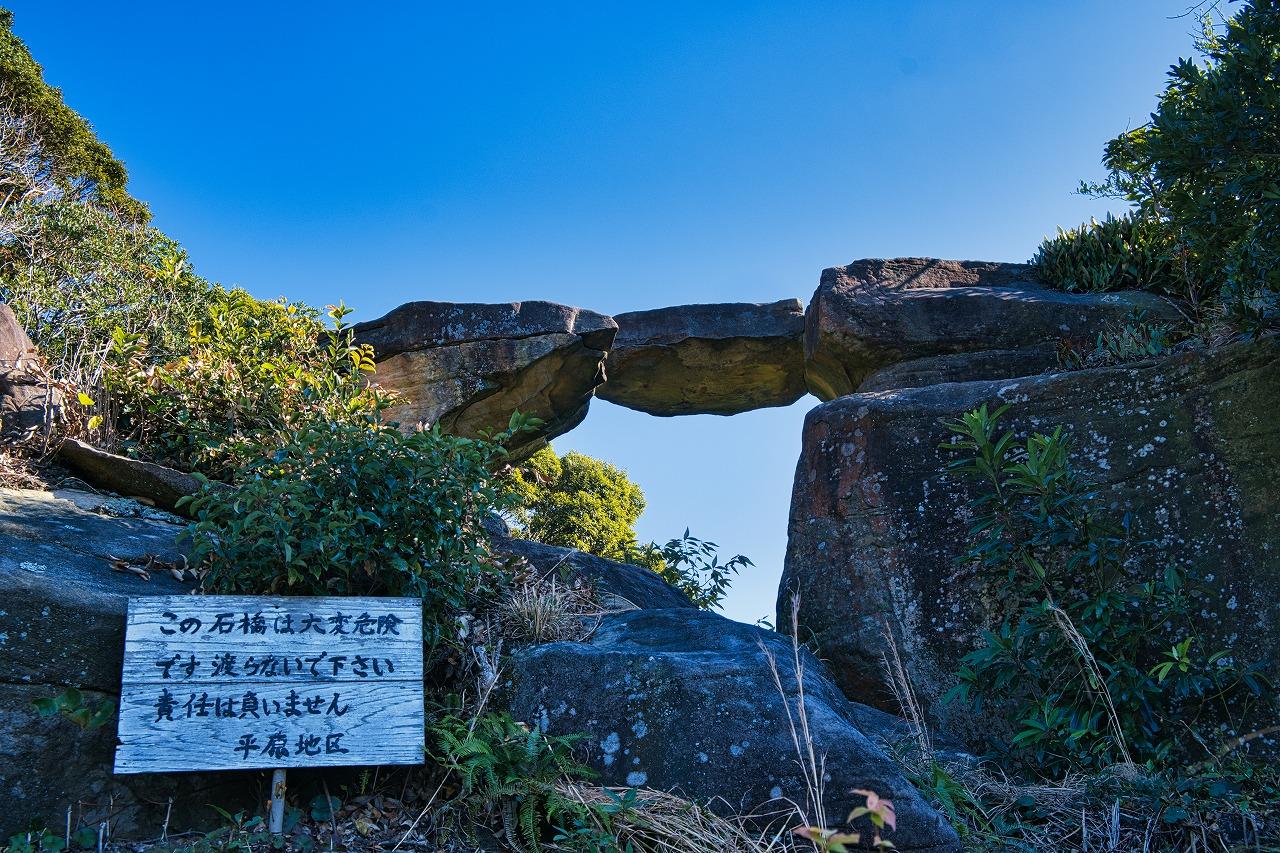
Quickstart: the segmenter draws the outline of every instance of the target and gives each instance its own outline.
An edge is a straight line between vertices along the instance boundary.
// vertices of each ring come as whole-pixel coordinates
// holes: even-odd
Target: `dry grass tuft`
[[[792,816],[788,813],[763,830],[755,828],[743,818],[723,817],[698,804],[669,793],[640,788],[634,807],[616,812],[607,824],[601,816],[606,808],[615,807],[619,797],[627,793],[627,788],[607,788],[577,783],[564,783],[557,787],[563,795],[584,805],[598,832],[615,834],[619,848],[654,853],[780,853],[798,849],[785,823]]]
[[[629,603],[615,597],[602,597],[593,585],[580,579],[563,579],[558,575],[563,559],[541,575],[532,573],[526,565],[500,599],[494,618],[494,633],[519,644],[536,644],[559,641],[584,642],[592,635],[605,615],[635,608]]]

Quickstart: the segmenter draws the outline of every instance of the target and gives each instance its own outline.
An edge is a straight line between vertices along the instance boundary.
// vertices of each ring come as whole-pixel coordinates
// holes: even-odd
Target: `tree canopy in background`
[[[573,548],[596,555],[616,558],[635,550],[638,545],[634,526],[646,506],[641,488],[630,480],[624,471],[606,462],[572,451],[561,457],[547,446],[529,458],[512,475],[513,489],[522,500],[514,519],[523,536],[549,544]]]
[[[130,221],[144,223],[150,218],[146,205],[131,197],[126,189],[127,171],[105,143],[97,138],[88,122],[65,103],[61,91],[44,81],[43,71],[26,46],[13,32],[13,13],[0,8],[0,101],[7,111],[23,119],[40,144],[47,175],[67,196],[99,205]]]

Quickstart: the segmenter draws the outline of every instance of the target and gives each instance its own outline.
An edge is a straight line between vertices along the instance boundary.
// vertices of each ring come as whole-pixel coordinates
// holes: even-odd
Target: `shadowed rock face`
[[[905,361],[957,353],[1032,350],[1031,354],[1010,352],[1006,367],[999,358],[988,359],[983,365],[983,377],[1023,375],[1029,360],[1043,364],[1060,341],[1090,342],[1107,323],[1123,321],[1134,309],[1147,310],[1150,320],[1173,319],[1177,314],[1167,301],[1147,293],[1074,294],[1051,290],[1036,282],[1029,265],[916,258],[870,259],[825,270],[807,313],[804,344],[806,378],[810,391],[824,401],[854,392],[872,371]]]
[[[803,306],[797,299],[765,304],[738,303],[690,305],[626,313],[615,316],[619,330],[606,364],[607,382],[597,390],[597,396],[626,407],[661,416],[697,414],[729,415],[760,408],[789,405],[805,394],[801,340],[804,328]]]
[[[78,803],[83,822],[91,826],[111,813],[113,830],[120,837],[155,837],[164,820],[167,798],[174,797],[173,826],[200,826],[215,816],[205,804],[213,802],[233,809],[257,803],[261,773],[111,776],[116,732],[113,723],[89,732],[64,719],[40,717],[30,703],[57,695],[66,687],[80,688],[92,703],[119,696],[127,597],[184,593],[191,588],[159,572],[148,581],[112,571],[110,557],[133,558],[153,554],[172,560],[181,554],[173,539],[182,527],[159,520],[165,516],[128,501],[72,492],[54,494],[0,489],[0,836],[26,829],[32,818],[43,817],[58,827],[68,806]],[[109,517],[107,511],[140,513],[148,517]]]
[[[764,813],[785,806],[781,798],[804,802],[805,794],[783,702],[774,684],[762,643],[774,655],[794,714],[796,697],[795,670],[788,641],[777,634],[696,609],[634,611],[607,617],[587,643],[553,643],[516,652],[509,660],[508,698],[514,715],[554,733],[588,733],[588,759],[607,785],[645,786],[678,791],[697,800],[720,798],[717,805],[731,811]],[[806,706],[817,751],[826,756],[828,814],[837,821],[861,801],[850,789],[870,789],[895,801],[898,830],[890,837],[900,850],[959,851],[957,837],[940,815],[925,802],[886,755],[883,746],[907,736],[902,720],[848,701],[831,682],[822,664],[804,651]]]
[[[39,431],[47,426],[57,415],[57,410],[62,401],[59,392],[50,388],[39,376],[39,358],[32,342],[8,305],[0,303],[0,437],[18,439]]]
[[[381,318],[354,326],[357,342],[373,345],[378,366],[374,381],[401,394],[407,402],[389,414],[408,429],[420,422],[439,424],[445,431],[468,437],[504,429],[514,410],[541,418],[545,423],[540,432],[519,437],[513,446],[517,457],[531,453],[551,438],[576,426],[585,415],[594,389],[604,380],[602,362],[616,331],[616,324],[605,315],[553,303],[536,301],[501,304],[467,304],[420,302],[405,304]]]
[[[1150,540],[1148,567],[1171,560],[1207,575],[1222,600],[1203,620],[1210,648],[1233,648],[1244,662],[1280,661],[1280,487],[1280,422],[1273,413],[1280,392],[1280,339],[1273,337],[1211,351],[1192,351],[1131,365],[1009,380],[942,384],[908,390],[853,394],[819,406],[805,420],[802,455],[796,472],[779,611],[793,588],[802,595],[801,625],[812,631],[839,684],[853,699],[891,709],[880,666],[886,616],[897,634],[916,685],[927,701],[934,702],[952,685],[960,657],[975,645],[989,614],[971,569],[953,562],[964,551],[972,486],[941,474],[951,456],[938,446],[951,437],[942,424],[981,405],[1013,404],[1005,424],[1019,435],[1063,425],[1074,437],[1073,463],[1084,476],[1096,483],[1115,518],[1131,511],[1137,541]],[[942,722],[961,734],[980,728],[951,705],[935,709]]]

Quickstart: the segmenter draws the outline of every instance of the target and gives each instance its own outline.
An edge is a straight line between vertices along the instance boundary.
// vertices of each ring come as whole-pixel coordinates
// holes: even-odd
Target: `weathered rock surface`
[[[805,393],[802,341],[805,323],[801,301],[792,299],[766,304],[740,303],[687,305],[615,315],[619,330],[606,362],[607,382],[595,392],[603,399],[654,415],[720,414],[728,415],[765,407],[791,405]]]
[[[1061,372],[1057,354],[1052,347],[1029,347],[1017,350],[993,350],[935,356],[895,363],[876,370],[866,377],[857,388],[857,393],[914,388],[946,383],[1031,376],[1051,372]]]
[[[123,496],[145,498],[165,510],[175,510],[178,499],[196,493],[200,488],[200,481],[192,475],[157,464],[116,455],[75,439],[69,439],[63,442],[58,454],[61,461],[94,486],[112,491]]]
[[[676,790],[695,799],[721,798],[725,809],[746,811],[781,807],[780,797],[803,802],[805,795],[783,702],[775,686],[760,642],[775,656],[795,713],[795,676],[789,643],[779,635],[698,609],[634,611],[608,617],[587,643],[552,643],[516,652],[509,661],[508,699],[513,715],[557,733],[588,732],[590,762],[601,771],[604,784]],[[951,851],[960,849],[954,832],[906,781],[882,746],[906,736],[902,720],[849,702],[827,677],[821,664],[806,652],[804,656],[806,705],[818,754],[826,755],[828,811],[836,820],[861,801],[849,789],[871,789],[895,801],[899,829],[891,838],[901,850]]]
[[[580,578],[596,585],[597,589],[639,609],[670,608],[690,608],[694,606],[684,595],[647,568],[605,559],[573,549],[558,547],[500,534],[491,534],[491,545],[497,554],[525,559],[544,576],[553,571],[565,570],[571,577]]]
[[[823,401],[854,392],[871,372],[898,362],[949,354],[994,350],[1046,349],[1063,340],[1090,342],[1106,323],[1123,321],[1134,309],[1146,310],[1151,320],[1176,318],[1174,308],[1162,298],[1146,293],[1073,294],[1049,289],[1035,281],[1029,265],[916,258],[859,260],[847,266],[826,269],[807,311],[804,348],[808,389]],[[1010,370],[1026,370],[1022,357],[1007,360]],[[1000,360],[986,363],[986,368],[1000,368]],[[999,378],[1021,375],[1003,372]]]
[[[461,304],[423,301],[405,304],[379,319],[355,325],[356,342],[372,344],[378,366],[374,381],[401,394],[408,402],[389,413],[409,429],[419,422],[438,424],[448,432],[469,437],[505,428],[514,410],[541,418],[545,423],[539,432],[519,437],[512,446],[518,456],[533,452],[548,440],[576,426],[585,415],[594,389],[604,380],[602,364],[617,329],[612,318],[581,309],[540,301],[499,304]]]
[[[1116,518],[1131,511],[1137,541],[1152,540],[1148,554],[1195,568],[1221,593],[1221,603],[1200,620],[1212,648],[1232,648],[1241,661],[1280,663],[1280,476],[1280,424],[1273,412],[1280,395],[1280,339],[1272,337],[1210,351],[1184,352],[1151,362],[1002,381],[980,381],[850,395],[814,408],[805,421],[802,455],[796,473],[779,610],[793,588],[802,595],[802,625],[812,632],[842,689],[857,701],[892,709],[880,667],[886,617],[897,635],[916,685],[927,701],[934,702],[952,685],[959,658],[974,645],[986,618],[979,586],[969,570],[952,562],[965,548],[970,487],[940,473],[950,456],[938,447],[950,437],[942,423],[981,405],[1014,404],[1005,422],[1020,435],[1062,425],[1074,435],[1076,469],[1098,484]],[[974,730],[957,707],[937,708],[939,719],[958,733]]]
[[[122,837],[157,836],[169,797],[174,797],[173,825],[198,825],[214,817],[207,804],[231,805],[256,803],[260,774],[181,774],[169,776],[111,776],[115,739],[114,723],[89,732],[64,719],[39,717],[31,702],[57,695],[66,687],[80,688],[91,703],[116,698],[119,694],[127,597],[181,593],[190,587],[161,574],[153,574],[150,581],[112,571],[110,557],[141,558],[152,553],[171,560],[180,553],[173,542],[179,526],[154,520],[164,516],[134,503],[71,492],[54,494],[0,489],[0,837],[26,829],[32,818],[46,817],[49,826],[62,826],[66,807],[78,804],[75,814],[90,827],[111,812],[114,831]],[[111,517],[102,511],[137,512],[146,517]]]
[[[60,394],[42,378],[39,360],[35,347],[9,306],[0,302],[0,437],[17,440],[39,432],[51,424],[61,404]]]

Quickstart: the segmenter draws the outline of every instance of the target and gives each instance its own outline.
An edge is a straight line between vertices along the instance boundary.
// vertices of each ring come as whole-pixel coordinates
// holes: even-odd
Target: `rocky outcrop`
[[[461,304],[423,301],[405,304],[381,318],[354,326],[356,341],[372,345],[378,365],[374,381],[401,394],[406,402],[389,414],[410,429],[420,422],[439,425],[448,432],[469,437],[504,429],[515,410],[545,421],[539,432],[519,436],[511,446],[517,456],[528,454],[579,423],[585,415],[594,389],[604,380],[602,363],[617,329],[611,318],[581,309],[541,301],[500,304]]]
[[[109,490],[126,497],[140,498],[166,510],[175,510],[178,499],[197,493],[202,485],[195,476],[157,464],[116,455],[75,439],[67,439],[60,447],[58,456],[61,461],[92,485]]]
[[[796,709],[796,677],[790,645],[780,635],[696,609],[634,611],[607,617],[589,641],[552,643],[523,650],[509,658],[507,694],[514,715],[554,733],[588,733],[587,759],[601,772],[603,784],[675,790],[700,801],[718,798],[716,806],[738,812],[784,808],[786,799],[804,802],[805,792],[784,704],[772,677],[764,648],[775,657],[793,714]],[[837,820],[861,801],[850,789],[870,789],[896,802],[898,830],[890,838],[902,851],[959,851],[955,833],[907,782],[884,750],[907,734],[902,720],[849,702],[832,683],[817,660],[803,652],[805,699],[817,755],[825,755],[827,810]]]
[[[1090,342],[1108,322],[1121,322],[1136,309],[1146,311],[1151,320],[1174,319],[1177,313],[1163,298],[1143,293],[1074,294],[1048,289],[1036,281],[1029,265],[915,258],[861,260],[844,267],[826,269],[807,311],[804,346],[806,377],[810,391],[824,401],[855,392],[871,372],[901,362],[950,354],[1000,350],[1011,351],[1006,357],[987,359],[982,374],[992,379],[1018,376],[1032,364],[1054,364],[1054,351],[1061,341]]]
[[[114,723],[95,730],[83,730],[67,719],[39,717],[31,703],[75,686],[94,704],[119,696],[127,597],[181,593],[191,588],[158,571],[148,580],[111,570],[112,558],[141,561],[152,555],[173,560],[180,554],[173,540],[180,527],[157,519],[165,517],[131,502],[72,492],[54,494],[0,489],[0,837],[26,829],[33,819],[45,818],[50,826],[61,827],[66,809],[75,804],[77,820],[94,827],[110,813],[114,832],[123,837],[158,835],[170,796],[174,799],[173,826],[197,826],[213,817],[207,802],[232,807],[256,803],[260,774],[194,774],[111,776],[115,739]]]
[[[56,418],[62,402],[60,392],[47,381],[35,347],[9,306],[0,302],[0,439],[20,440],[48,429]]]
[[[1029,376],[1062,370],[1057,354],[1052,348],[1031,347],[1018,350],[993,350],[935,356],[895,363],[876,370],[867,376],[856,389],[858,393],[872,391],[895,390],[947,383]]]
[[[1074,435],[1076,469],[1100,486],[1102,498],[1116,518],[1131,512],[1135,535],[1153,559],[1197,568],[1220,594],[1220,603],[1203,615],[1202,624],[1211,648],[1231,648],[1239,661],[1280,662],[1280,519],[1280,423],[1272,413],[1280,392],[1280,339],[1272,338],[1206,351],[1187,351],[1150,362],[1002,381],[980,381],[854,394],[819,406],[808,414],[794,487],[780,609],[793,589],[802,594],[802,624],[813,636],[846,694],[859,701],[893,709],[880,672],[886,619],[902,645],[913,679],[927,701],[937,700],[951,685],[961,656],[973,646],[984,623],[983,598],[970,569],[953,562],[966,546],[968,485],[942,475],[949,455],[938,446],[950,437],[943,423],[981,405],[1013,404],[1006,422],[1019,435],[1063,426]],[[936,709],[942,722],[961,732],[975,728],[954,707]]]
[[[607,382],[597,390],[597,396],[626,407],[661,416],[697,414],[729,415],[760,408],[791,405],[806,392],[801,341],[805,325],[801,301],[793,299],[766,304],[739,303],[687,305],[615,315],[619,330],[607,360]]]
[[[491,534],[490,541],[494,552],[501,556],[527,560],[543,578],[562,571],[570,577],[583,580],[595,586],[598,591],[621,601],[615,603],[642,609],[665,608],[690,608],[694,606],[684,595],[647,568],[602,558],[574,549],[552,546],[503,534]]]

